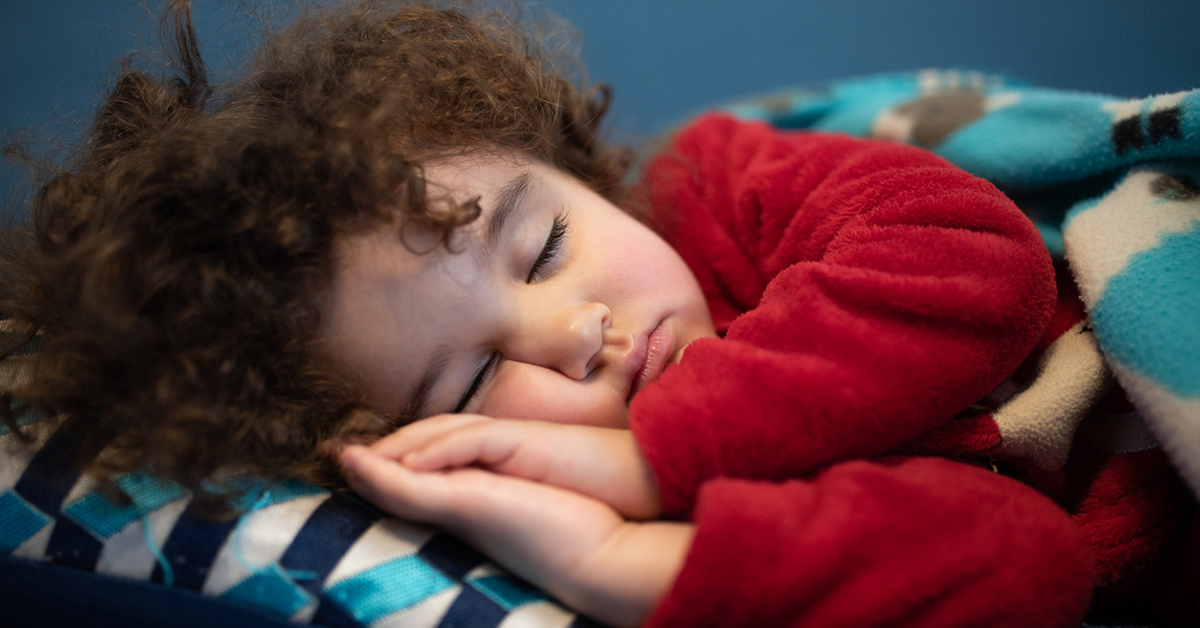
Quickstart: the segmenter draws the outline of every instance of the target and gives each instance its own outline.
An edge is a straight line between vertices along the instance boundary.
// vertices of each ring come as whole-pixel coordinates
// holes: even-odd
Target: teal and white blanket
[[[1104,359],[1195,494],[1200,497],[1200,89],[1133,100],[1034,87],[1002,77],[959,71],[925,71],[840,81],[819,87],[788,90],[732,104],[726,108],[740,117],[765,120],[779,127],[840,132],[917,144],[986,179],[1007,193],[1033,218],[1051,252],[1065,257],[1082,297]]]
[[[444,532],[389,517],[347,492],[330,492],[298,481],[272,482],[250,476],[234,477],[222,485],[232,491],[235,519],[213,521],[180,486],[140,473],[121,475],[115,482],[129,498],[126,504],[112,499],[74,465],[74,435],[29,412],[18,419],[36,445],[31,448],[0,423],[0,626],[49,625],[64,618],[11,592],[24,586],[18,579],[30,574],[49,582],[87,583],[88,595],[105,597],[94,625],[109,625],[120,617],[142,627],[163,620],[164,607],[182,600],[211,612],[211,616],[180,619],[182,625],[223,625],[232,608],[245,609],[242,624],[277,626],[292,623],[334,628],[587,628],[597,626],[486,560],[483,556]],[[78,594],[63,583],[61,596]],[[189,600],[209,598],[207,606]],[[87,574],[68,578],[65,571]]]

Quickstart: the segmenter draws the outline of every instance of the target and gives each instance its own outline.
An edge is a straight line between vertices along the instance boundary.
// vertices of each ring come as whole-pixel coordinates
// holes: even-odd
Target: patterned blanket
[[[299,623],[342,628],[496,627],[559,628],[596,626],[593,622],[573,614],[538,590],[508,574],[453,537],[430,528],[392,518],[347,492],[332,493],[298,481],[275,483],[244,475],[223,483],[240,517],[215,522],[199,511],[190,494],[178,486],[144,474],[123,474],[116,482],[130,499],[128,504],[112,500],[74,466],[72,433],[56,429],[55,422],[28,414],[17,419],[37,441],[29,448],[0,423],[0,584],[35,567],[46,572],[68,568],[108,582],[108,598],[100,616],[140,617],[140,607],[158,591],[213,598],[213,617],[225,605],[246,609],[263,624]],[[4,608],[4,625],[46,625],[49,608],[11,595],[12,586],[0,586],[0,608]],[[132,582],[127,587],[113,586],[114,578]],[[191,618],[188,625],[207,625],[203,618]],[[74,592],[43,593],[49,598]]]
[[[788,90],[735,103],[726,108],[741,117],[765,120],[779,127],[831,131],[912,143],[931,150],[1005,191],[1034,219],[1051,253],[1065,257],[1081,294],[1104,359],[1194,493],[1200,497],[1200,90],[1129,100],[1099,95],[1038,88],[1001,77],[959,71],[925,71],[840,81],[819,87]]]

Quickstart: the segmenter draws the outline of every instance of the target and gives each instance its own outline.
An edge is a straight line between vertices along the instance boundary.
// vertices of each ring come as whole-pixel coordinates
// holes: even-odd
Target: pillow
[[[70,596],[82,580],[110,593],[92,596],[134,621],[140,615],[181,603],[182,591],[197,599],[186,603],[213,615],[211,625],[224,624],[231,608],[267,620],[328,626],[414,627],[421,626],[489,627],[496,626],[561,627],[595,625],[552,601],[546,594],[489,563],[483,556],[448,534],[388,516],[349,492],[331,492],[299,481],[271,482],[249,475],[231,479],[233,509],[241,515],[231,521],[210,521],[197,511],[187,490],[161,479],[138,473],[119,476],[115,482],[132,498],[129,504],[114,503],[72,464],[73,434],[30,412],[16,418],[35,443],[27,444],[0,424],[0,557],[1,581],[38,578],[50,583],[55,594]],[[36,614],[49,623],[55,604],[42,604]]]

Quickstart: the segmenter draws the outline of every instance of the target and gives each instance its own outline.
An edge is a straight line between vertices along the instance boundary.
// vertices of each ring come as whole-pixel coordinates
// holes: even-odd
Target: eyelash
[[[489,356],[487,361],[481,367],[473,378],[462,398],[453,412],[458,413],[462,412],[465,408],[476,395],[483,384],[499,362],[500,353],[494,353]]]
[[[527,283],[532,283],[537,279],[540,272],[552,261],[557,257],[561,250],[568,228],[568,223],[565,216],[558,215],[554,218],[553,225],[542,250],[532,266],[531,270],[526,280]]]
[[[555,260],[561,251],[568,227],[568,223],[565,216],[555,216],[550,232],[542,249],[532,266],[526,282],[531,284],[537,279],[539,274],[548,265]],[[492,353],[476,373],[460,401],[454,410],[454,413],[462,412],[476,395],[491,373],[499,363],[500,354]]]

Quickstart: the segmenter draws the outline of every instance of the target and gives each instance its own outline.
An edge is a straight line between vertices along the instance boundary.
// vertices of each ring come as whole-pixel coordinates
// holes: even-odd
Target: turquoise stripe
[[[453,586],[453,582],[416,555],[409,555],[385,563],[339,582],[325,590],[328,596],[361,623],[368,624],[418,603]]]
[[[493,575],[467,581],[473,586],[498,604],[506,611],[510,611],[520,606],[531,603],[549,600],[542,592],[527,583],[506,575]]]
[[[131,502],[124,505],[117,504],[99,491],[89,493],[63,508],[63,513],[100,538],[106,540],[132,523],[174,501],[186,495],[185,491],[175,484],[141,473],[123,475],[116,480],[117,485],[129,495]]]
[[[18,547],[48,524],[52,519],[10,489],[0,495],[0,554],[10,554]]]
[[[14,417],[15,421],[19,427],[24,427],[29,425],[35,423],[42,418],[42,414],[29,407],[23,407],[20,412],[16,413]],[[12,432],[6,421],[0,420],[0,436],[4,436]]]
[[[287,574],[276,564],[272,564],[247,578],[221,595],[220,598],[237,603],[242,606],[253,608],[266,614],[286,620],[299,610],[316,601],[312,595],[295,584]]]
[[[1102,96],[1043,89],[1023,89],[1016,91],[1020,100],[1011,106],[993,110],[951,134],[935,151],[958,166],[1004,189],[1030,190],[1079,180],[1081,175],[1099,173],[1131,162],[1134,155],[1117,156],[1112,149],[1111,115],[1102,106],[1115,100]]]
[[[1200,230],[1200,221],[1193,221],[1188,232],[1166,234],[1158,247],[1137,253],[1120,272],[1109,279],[1101,298],[1092,306],[1091,317],[1097,336],[1108,355],[1180,397],[1200,398],[1200,327],[1197,323],[1200,310]]]

